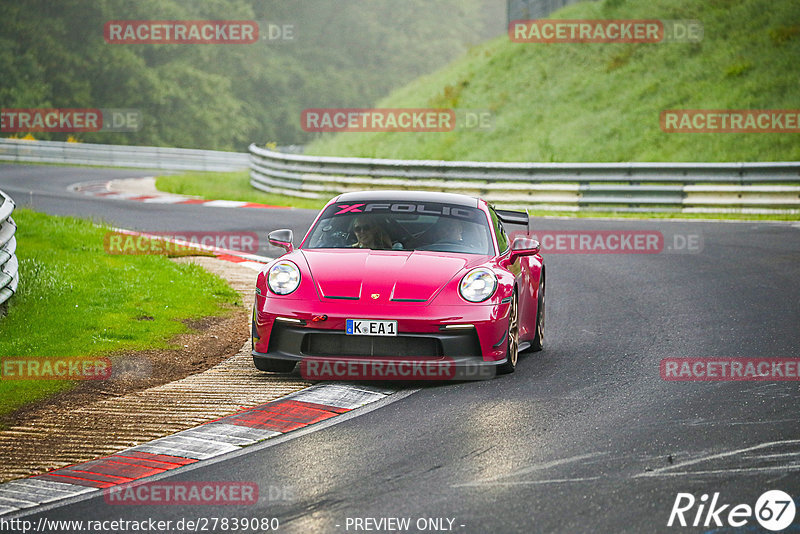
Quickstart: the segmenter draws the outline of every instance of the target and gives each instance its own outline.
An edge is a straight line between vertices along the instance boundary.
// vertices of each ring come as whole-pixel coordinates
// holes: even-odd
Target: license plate
[[[373,320],[346,319],[346,334],[353,335],[393,336],[397,336],[397,321]]]

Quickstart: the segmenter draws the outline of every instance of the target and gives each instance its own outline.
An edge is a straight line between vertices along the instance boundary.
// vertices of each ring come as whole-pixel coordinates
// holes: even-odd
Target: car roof
[[[337,202],[351,201],[397,201],[420,202],[431,202],[451,204],[464,206],[475,207],[479,207],[479,199],[468,195],[430,191],[412,191],[390,190],[376,190],[372,191],[364,191],[343,193],[333,200]]]

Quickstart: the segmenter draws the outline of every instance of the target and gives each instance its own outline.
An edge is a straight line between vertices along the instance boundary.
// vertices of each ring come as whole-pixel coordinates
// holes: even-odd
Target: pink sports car
[[[321,210],[299,247],[294,249],[292,230],[277,230],[269,233],[269,242],[286,250],[284,255],[268,264],[257,277],[252,327],[252,353],[255,366],[261,371],[290,372],[303,360],[371,359],[387,362],[422,359],[460,369],[481,370],[480,376],[509,373],[516,368],[519,351],[543,349],[545,310],[545,269],[538,242],[521,236],[510,243],[503,224],[528,225],[528,213],[496,209],[482,199],[451,193],[400,191],[374,191],[339,194]]]

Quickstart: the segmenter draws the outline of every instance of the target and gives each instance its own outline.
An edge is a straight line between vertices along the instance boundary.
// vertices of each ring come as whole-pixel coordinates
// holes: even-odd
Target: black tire
[[[253,361],[255,366],[258,370],[266,372],[287,373],[291,373],[294,369],[297,362],[289,360],[266,359],[253,357]]]
[[[537,352],[543,350],[544,346],[545,309],[545,272],[543,268],[540,276],[539,291],[538,290],[536,325],[536,332],[530,348],[530,352]]]
[[[518,305],[516,291],[513,291],[511,299],[511,309],[509,313],[509,325],[507,333],[508,340],[507,349],[507,358],[506,362],[498,366],[497,371],[498,374],[508,374],[514,372],[519,358],[519,326]]]

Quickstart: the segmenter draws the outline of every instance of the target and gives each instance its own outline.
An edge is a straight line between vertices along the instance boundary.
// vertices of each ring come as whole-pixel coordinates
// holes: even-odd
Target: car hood
[[[431,300],[443,287],[466,268],[487,261],[485,256],[416,251],[379,251],[356,249],[328,250],[303,250],[302,253],[307,263],[320,299],[372,299],[378,301],[426,302]]]

